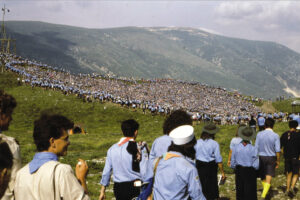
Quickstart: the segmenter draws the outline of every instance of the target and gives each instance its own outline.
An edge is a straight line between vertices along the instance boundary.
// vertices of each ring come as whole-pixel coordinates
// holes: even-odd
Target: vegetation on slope
[[[73,135],[70,137],[71,145],[69,146],[68,155],[59,161],[75,166],[78,158],[87,160],[89,167],[89,174],[87,178],[90,195],[94,200],[98,198],[100,188],[99,183],[104,165],[107,150],[112,144],[117,142],[121,136],[120,124],[123,120],[131,118],[136,119],[140,124],[138,140],[142,140],[147,141],[150,146],[156,137],[162,135],[162,125],[164,120],[164,116],[152,116],[149,114],[144,115],[140,110],[134,111],[130,109],[123,108],[117,105],[109,103],[102,104],[98,102],[92,103],[85,103],[80,99],[73,95],[67,96],[58,91],[46,90],[39,88],[32,88],[26,85],[19,86],[17,83],[17,78],[15,74],[5,72],[0,74],[0,88],[13,95],[16,99],[18,104],[13,114],[13,120],[9,130],[5,134],[9,135],[16,138],[20,142],[23,165],[29,162],[32,158],[35,152],[35,146],[32,139],[33,123],[39,116],[41,111],[60,113],[72,119],[76,124],[80,124],[89,133],[86,135]],[[229,177],[228,183],[221,187],[221,195],[234,199],[235,193],[232,189],[234,188],[234,183],[231,169],[226,166],[230,140],[235,134],[237,126],[221,126],[221,131],[216,135],[216,139],[220,144],[225,170]],[[287,130],[287,123],[280,123],[275,125],[275,131],[280,134]],[[198,140],[203,124],[195,125],[195,133]],[[108,199],[113,199],[112,186],[108,191]],[[277,173],[278,174],[283,174],[283,161]],[[281,178],[277,185],[282,185],[285,179]]]

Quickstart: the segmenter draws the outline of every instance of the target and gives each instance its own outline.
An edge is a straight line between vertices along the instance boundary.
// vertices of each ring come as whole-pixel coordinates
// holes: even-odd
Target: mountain
[[[291,93],[300,95],[300,54],[282,45],[271,42],[253,41],[226,37],[209,33],[198,29],[188,28],[168,28],[164,27],[148,28],[132,27],[101,29],[90,29],[39,22],[17,21],[7,21],[6,25],[7,35],[17,40],[17,54],[27,58],[32,59],[58,67],[62,67],[75,73],[82,73],[93,72],[114,74],[120,76],[144,78],[172,78],[193,81],[197,81],[211,85],[224,87],[230,90],[236,90],[247,95],[253,95],[268,98]]]

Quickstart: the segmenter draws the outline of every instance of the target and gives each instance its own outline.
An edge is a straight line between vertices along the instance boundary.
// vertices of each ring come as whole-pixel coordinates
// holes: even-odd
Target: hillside
[[[3,133],[14,137],[19,141],[21,148],[21,153],[23,165],[29,162],[32,158],[35,152],[35,146],[32,139],[33,121],[39,117],[41,111],[53,112],[62,114],[73,120],[75,124],[79,124],[89,133],[86,135],[74,135],[70,137],[71,144],[69,147],[67,156],[60,159],[61,162],[70,164],[74,167],[79,157],[87,160],[89,167],[88,182],[89,194],[93,200],[98,198],[100,188],[99,183],[104,165],[106,153],[107,149],[114,143],[118,141],[121,136],[120,124],[122,120],[132,118],[138,121],[140,125],[138,140],[146,140],[150,147],[156,137],[162,135],[162,125],[165,117],[160,116],[152,116],[149,114],[143,115],[141,110],[134,111],[109,103],[102,104],[98,102],[92,103],[86,103],[72,95],[67,96],[58,91],[47,90],[37,87],[32,88],[29,86],[17,84],[17,75],[5,72],[0,74],[0,89],[4,89],[8,93],[13,95],[16,99],[18,104],[13,114],[13,120],[10,127],[10,131]],[[220,195],[225,199],[235,199],[234,182],[234,178],[233,171],[225,165],[228,154],[230,141],[234,134],[237,126],[221,126],[220,133],[216,134],[216,139],[220,145],[222,155],[226,174],[228,179],[225,185],[220,187]],[[285,177],[283,174],[283,159],[279,168],[276,172],[273,188],[272,188],[274,199],[286,199],[282,192],[285,184]],[[277,133],[281,134],[288,128],[286,123],[277,123],[274,129]],[[199,139],[203,125],[195,125],[195,136]],[[107,199],[113,199],[112,184],[107,191]],[[261,186],[258,180],[258,196],[261,192]],[[296,198],[300,198],[299,191]]]
[[[30,59],[34,59],[55,66],[65,68],[75,73],[96,72],[113,74],[120,76],[147,78],[170,78],[199,81],[211,85],[224,87],[233,90],[237,90],[245,94],[259,96],[267,98],[287,94],[286,91],[291,91],[295,94],[300,93],[300,55],[284,46],[270,42],[251,41],[220,36],[205,32],[198,29],[184,28],[140,28],[134,27],[103,29],[89,29],[60,25],[38,22],[21,22],[11,21],[6,23],[8,35],[17,40],[17,54]]]

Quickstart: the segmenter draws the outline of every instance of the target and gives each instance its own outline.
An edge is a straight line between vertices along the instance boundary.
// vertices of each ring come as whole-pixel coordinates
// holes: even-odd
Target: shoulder
[[[0,138],[1,137],[3,141],[7,142],[9,146],[15,145],[13,146],[19,146],[19,145],[16,139],[12,137],[2,134],[0,134]]]

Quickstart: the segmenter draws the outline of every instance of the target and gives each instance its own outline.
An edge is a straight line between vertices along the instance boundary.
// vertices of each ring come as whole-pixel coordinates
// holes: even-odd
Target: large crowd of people
[[[226,176],[223,167],[223,159],[219,144],[214,139],[220,128],[211,119],[202,127],[201,136],[197,141],[194,133],[192,112],[199,112],[211,116],[217,117],[235,116],[239,124],[236,136],[231,140],[229,156],[227,163],[235,172],[236,200],[257,200],[257,176],[261,179],[262,187],[261,198],[267,198],[276,169],[279,165],[281,152],[284,156],[285,172],[287,176],[286,186],[286,196],[293,197],[297,194],[296,185],[299,176],[300,156],[300,118],[299,113],[286,116],[289,121],[289,130],[280,137],[273,131],[275,114],[263,114],[250,102],[221,88],[210,87],[202,84],[163,79],[159,80],[124,80],[96,75],[73,75],[64,71],[34,62],[12,55],[2,54],[1,59],[7,69],[21,75],[25,83],[43,88],[60,90],[67,94],[73,93],[92,101],[96,99],[100,101],[127,102],[138,107],[145,105],[152,108],[169,110],[163,125],[163,131],[164,135],[155,139],[150,150],[145,143],[136,141],[140,124],[131,118],[120,123],[123,136],[119,141],[108,149],[105,163],[100,182],[101,186],[99,200],[106,199],[106,190],[113,176],[113,190],[116,200],[145,200],[151,198],[157,200],[163,199],[182,200],[194,199],[199,200],[214,200],[220,198],[219,189],[219,184],[225,182]],[[72,121],[64,116],[56,114],[41,113],[40,118],[34,121],[33,138],[37,151],[31,161],[22,167],[19,144],[15,139],[4,134],[9,128],[13,112],[17,104],[16,99],[0,89],[0,200],[47,199],[90,199],[86,179],[88,168],[87,163],[80,158],[75,168],[75,173],[70,165],[58,162],[58,158],[66,155],[70,144],[69,139],[69,134],[74,125]],[[254,113],[250,120],[246,120],[241,116],[249,116]],[[221,174],[220,182],[217,176],[219,170]],[[257,125],[260,129],[256,137]]]
[[[218,142],[213,139],[220,128],[210,122],[204,125],[200,139],[196,140],[191,116],[184,110],[175,110],[165,120],[163,126],[164,135],[155,139],[150,151],[145,143],[136,141],[140,124],[132,119],[123,121],[121,125],[123,136],[120,141],[110,147],[107,152],[107,156],[100,183],[101,185],[99,200],[106,200],[106,188],[110,183],[110,178],[113,173],[113,191],[117,200],[145,200],[151,197],[156,200],[164,199],[181,200],[189,199],[206,200],[220,199],[219,188],[220,182],[225,182],[226,178],[223,168],[223,161]],[[4,135],[3,131],[8,131],[12,114],[17,104],[15,98],[0,89],[0,196],[2,200],[45,199],[89,199],[86,178],[88,171],[87,163],[83,160],[79,159],[74,172],[70,165],[58,162],[58,158],[66,155],[70,144],[69,139],[69,133],[74,125],[72,121],[62,115],[42,113],[39,119],[34,122],[33,138],[37,151],[31,161],[21,168],[20,148],[18,143],[14,138]],[[255,139],[256,128],[249,124],[239,126],[236,137],[232,139],[230,146],[230,155],[227,164],[235,170],[236,200],[257,200],[257,177],[261,177],[263,190],[260,196],[265,199],[270,189],[272,180],[279,165],[281,152],[283,152],[285,161],[285,172],[287,176],[286,195],[292,198],[296,195],[297,191],[295,186],[299,176],[300,154],[300,114],[294,116],[289,122],[290,129],[280,137],[273,130],[275,120],[271,118],[266,119]],[[217,176],[218,168],[222,174],[219,184]]]
[[[148,110],[153,113],[169,114],[172,110],[183,109],[194,115],[194,119],[201,120],[208,120],[213,119],[220,122],[236,123],[241,120],[249,120],[252,115],[257,115],[261,110],[252,103],[262,99],[246,97],[236,92],[228,92],[225,88],[209,86],[201,83],[169,79],[155,79],[149,80],[141,79],[137,80],[122,78],[112,78],[104,75],[92,74],[72,74],[64,70],[9,54],[1,54],[1,59],[7,70],[20,74],[22,77],[22,81],[34,87],[38,86],[43,88],[60,90],[65,94],[69,94],[73,93],[87,101],[111,101],[115,103],[133,108],[141,107],[144,111]]]

